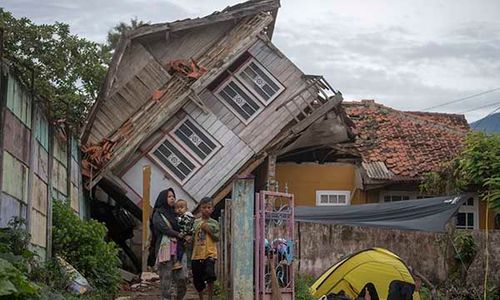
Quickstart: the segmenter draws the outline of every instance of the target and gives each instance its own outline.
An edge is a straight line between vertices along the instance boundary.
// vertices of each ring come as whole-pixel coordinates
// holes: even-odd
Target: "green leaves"
[[[28,299],[37,295],[38,293],[39,287],[33,283],[29,281],[23,273],[6,260],[0,258],[0,299]]]
[[[486,192],[486,198],[489,202],[492,208],[497,210],[500,211],[500,174],[499,176],[490,178],[486,181],[484,185],[488,192]]]
[[[21,64],[16,64],[20,71],[19,76],[26,86],[30,87],[32,70],[35,75],[35,93],[51,102],[55,119],[66,119],[77,128],[82,124],[91,105],[96,98],[107,69],[107,65],[111,56],[104,46],[71,34],[68,24],[60,23],[38,25],[25,18],[16,19],[13,15],[0,7],[0,26],[5,27],[5,49],[9,58],[18,60]]]
[[[464,148],[458,157],[451,162],[444,165],[442,169],[437,172],[428,173],[421,186],[422,190],[428,192],[434,192],[434,194],[449,194],[458,191],[477,191],[483,200],[488,202],[490,206],[495,209],[500,210],[500,134],[488,134],[481,132],[470,132],[465,139]]]
[[[53,249],[56,254],[62,256],[89,280],[91,284],[99,290],[113,294],[118,289],[118,285],[121,279],[118,269],[120,265],[120,261],[118,257],[118,251],[114,243],[105,243],[106,229],[104,225],[95,220],[83,221],[73,212],[69,205],[59,201],[54,201],[53,212]]]

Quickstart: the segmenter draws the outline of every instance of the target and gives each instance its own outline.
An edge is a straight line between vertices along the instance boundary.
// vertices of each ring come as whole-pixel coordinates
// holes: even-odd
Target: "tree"
[[[51,102],[53,118],[66,119],[76,130],[82,124],[91,105],[97,96],[107,69],[107,65],[111,56],[108,50],[102,45],[71,34],[69,26],[63,23],[46,24],[38,25],[26,18],[15,18],[11,13],[0,7],[0,27],[5,28],[4,45],[7,58],[17,61],[16,66],[19,70],[20,79],[28,86],[30,86],[31,72],[34,71],[35,79],[35,93]]]
[[[428,173],[421,187],[421,189],[427,192],[438,194],[458,192],[472,190],[479,192],[482,200],[487,201],[492,209],[500,210],[500,134],[489,134],[481,132],[470,132],[465,139],[464,148],[458,156],[450,162],[444,165],[442,169],[436,172]]]
[[[130,24],[125,23],[121,22],[110,30],[108,33],[107,38],[107,46],[109,50],[114,50],[116,47],[118,43],[120,36],[124,33],[138,28],[145,25],[149,24],[149,22],[144,22],[136,17],[131,19],[130,20]]]

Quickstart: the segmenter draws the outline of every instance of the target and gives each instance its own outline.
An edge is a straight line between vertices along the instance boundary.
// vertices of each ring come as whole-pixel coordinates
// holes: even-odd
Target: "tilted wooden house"
[[[264,166],[260,182],[272,176],[273,161],[280,152],[304,146],[310,146],[321,141],[304,138],[314,123],[327,118],[338,120],[334,135],[340,140],[347,138],[341,115],[341,94],[333,89],[321,76],[306,75],[271,42],[277,12],[280,5],[279,0],[261,0],[242,3],[204,17],[143,26],[122,36],[117,47],[102,90],[92,109],[82,136],[83,149],[86,154],[85,169],[89,187],[100,186],[117,201],[124,200],[138,204],[142,196],[142,170],[144,165],[152,165],[151,200],[155,200],[159,192],[168,187],[174,187],[178,197],[188,200],[192,208],[204,195],[212,196],[218,202],[230,192],[232,178],[238,175],[247,175]]]

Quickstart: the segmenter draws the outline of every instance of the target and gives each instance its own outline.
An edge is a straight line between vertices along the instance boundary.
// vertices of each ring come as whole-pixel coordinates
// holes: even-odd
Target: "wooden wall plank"
[[[226,22],[218,22],[218,23],[191,29],[185,31],[179,36],[175,33],[170,35],[168,40],[166,39],[156,39],[144,42],[149,51],[159,60],[164,63],[172,60],[179,59],[199,58],[202,53],[206,52],[209,48],[229,31],[233,28],[234,24],[230,21]]]
[[[46,184],[37,176],[36,175],[34,176],[32,192],[33,198],[32,197],[33,205],[33,209],[45,215],[47,214],[47,208],[48,202],[47,204],[48,194],[48,188]]]
[[[11,219],[11,218],[15,216],[19,217],[20,216],[21,208],[21,202],[9,195],[5,193],[2,193],[2,201],[0,201],[0,227],[7,227],[8,223]]]
[[[32,234],[31,242],[36,245],[43,247],[47,247],[47,218],[45,214],[43,214],[36,210],[33,210],[33,212],[31,216],[31,236]]]
[[[35,162],[34,163],[34,168],[35,174],[37,174],[46,184],[48,181],[48,152],[44,149],[40,143],[35,143],[35,153],[37,158]]]
[[[31,127],[31,95],[30,90],[26,88],[18,81],[16,77],[9,73],[7,88],[7,108],[23,123],[29,128]]]
[[[78,213],[80,211],[79,202],[79,191],[78,187],[73,184],[71,184],[70,199],[71,206],[74,211]]]
[[[46,117],[42,114],[40,109],[37,110],[38,117],[37,115],[37,119],[38,125],[37,123],[35,135],[36,139],[42,146],[47,152],[48,150],[49,138],[48,131],[49,123]]]
[[[149,58],[140,69],[133,69],[135,73],[127,77],[127,81],[115,85],[109,97],[104,100],[96,116],[93,126],[91,136],[91,141],[95,142],[99,141],[104,137],[108,136],[116,130],[151,98],[154,91],[161,88],[168,80],[171,76],[166,71],[150,54],[139,54]]]
[[[124,54],[118,69],[115,75],[115,81],[111,89],[114,90],[125,83],[132,79],[134,75],[147,65],[151,61],[152,57],[147,50],[143,47],[141,43],[137,42],[132,42],[130,46]]]
[[[78,185],[79,183],[79,176],[81,171],[80,169],[80,165],[73,157],[71,160],[71,182],[74,184]]]
[[[22,202],[26,203],[27,199],[27,181],[28,177],[27,168],[22,162],[18,160],[8,152],[4,150],[3,173],[3,191],[9,194]]]
[[[12,154],[18,159],[22,161],[26,164],[28,164],[29,160],[30,131],[19,119],[15,117],[13,113],[8,110],[5,111],[4,138],[4,147]]]
[[[54,188],[58,190],[61,194],[67,195],[67,175],[66,173],[67,171],[64,165],[60,162],[56,160],[53,161],[52,178],[52,183]]]
[[[207,193],[215,187],[220,187],[226,182],[221,179],[234,175],[232,174],[227,174],[236,167],[241,166],[245,163],[244,158],[253,155],[254,153],[245,143],[235,136],[225,144],[223,148],[196,173],[185,185],[186,190],[197,199],[210,194]]]

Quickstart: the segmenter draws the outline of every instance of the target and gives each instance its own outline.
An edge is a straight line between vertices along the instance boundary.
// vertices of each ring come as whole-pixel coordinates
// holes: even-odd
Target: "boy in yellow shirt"
[[[200,202],[201,218],[196,219],[193,226],[194,230],[193,245],[192,261],[193,283],[199,294],[199,299],[203,300],[203,292],[207,287],[208,299],[211,300],[213,295],[213,284],[216,279],[215,268],[215,262],[217,258],[217,243],[219,240],[219,223],[210,217],[213,211],[213,205],[211,197],[204,197]]]

